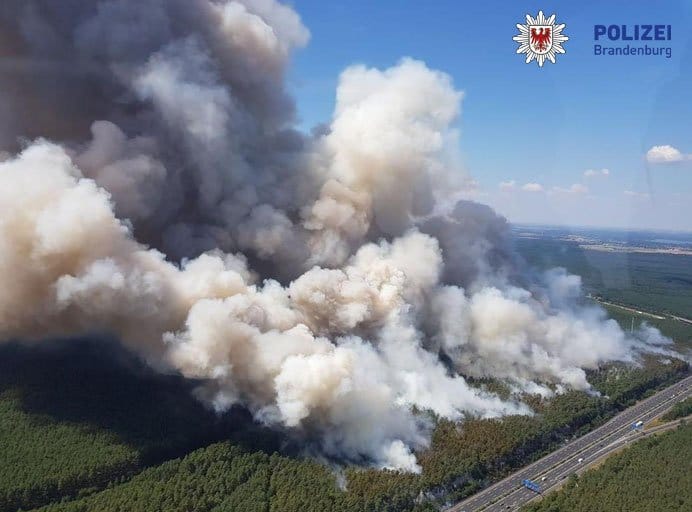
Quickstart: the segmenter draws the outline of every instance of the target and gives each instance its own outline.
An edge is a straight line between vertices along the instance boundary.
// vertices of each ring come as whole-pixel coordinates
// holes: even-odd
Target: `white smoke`
[[[526,406],[470,387],[463,376],[502,378],[520,389],[547,393],[546,384],[588,390],[585,371],[607,361],[633,361],[640,350],[665,353],[666,340],[652,328],[630,338],[598,308],[581,305],[580,278],[555,270],[533,280],[520,266],[511,249],[506,221],[483,205],[455,200],[468,177],[456,165],[454,124],[462,96],[447,76],[409,58],[384,71],[355,66],[341,75],[331,126],[311,138],[292,129],[293,107],[282,81],[292,50],[305,44],[309,36],[295,11],[272,0],[236,1],[174,0],[67,2],[58,9],[49,0],[10,1],[0,9],[0,50],[13,56],[13,63],[0,67],[0,83],[9,90],[0,107],[10,112],[0,129],[0,188],[0,339],[37,340],[78,333],[109,332],[158,368],[207,381],[198,394],[221,411],[238,402],[250,409],[258,421],[307,434],[327,454],[409,471],[420,470],[413,452],[427,446],[430,422],[412,410],[425,410],[455,420],[467,413],[486,417],[530,412]],[[41,137],[17,151],[18,139]],[[44,89],[45,77],[53,78],[53,89]],[[61,65],[72,71],[52,77]],[[140,29],[131,29],[132,20],[142,20]]]

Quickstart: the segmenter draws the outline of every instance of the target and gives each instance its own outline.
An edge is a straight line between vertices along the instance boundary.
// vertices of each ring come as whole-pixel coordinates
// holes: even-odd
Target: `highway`
[[[516,510],[538,495],[522,486],[522,480],[529,479],[541,485],[542,493],[557,487],[571,474],[579,472],[608,454],[644,434],[632,430],[632,424],[640,420],[646,423],[661,415],[676,402],[684,399],[692,394],[692,375],[680,381],[623,411],[598,428],[566,444],[535,462],[517,471],[513,474],[449,508],[446,512],[492,512]]]

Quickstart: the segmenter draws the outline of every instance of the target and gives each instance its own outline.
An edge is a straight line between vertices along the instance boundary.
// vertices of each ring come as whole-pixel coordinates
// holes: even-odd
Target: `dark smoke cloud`
[[[532,279],[511,249],[506,221],[484,205],[457,200],[470,180],[457,164],[455,123],[462,97],[447,75],[409,58],[384,71],[355,65],[341,73],[332,121],[307,135],[294,129],[295,107],[285,89],[284,76],[293,51],[308,43],[309,33],[294,10],[273,0],[103,0],[99,1],[5,0],[0,7],[0,258],[0,338],[38,339],[96,331],[111,333],[154,366],[209,382],[198,394],[220,410],[240,402],[260,421],[314,436],[326,453],[412,471],[419,469],[412,451],[427,445],[429,424],[411,412],[412,405],[455,420],[467,413],[488,416],[530,412],[525,405],[470,388],[462,375],[502,377],[521,389],[551,393],[549,386],[589,389],[584,370],[612,360],[633,361],[640,350],[664,353],[667,341],[654,329],[628,337],[599,309],[581,305],[580,279],[557,270]],[[442,352],[457,372],[439,360]]]

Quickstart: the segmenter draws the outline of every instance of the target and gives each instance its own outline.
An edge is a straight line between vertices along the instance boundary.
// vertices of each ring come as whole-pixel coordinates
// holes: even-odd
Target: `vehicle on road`
[[[524,479],[523,481],[522,479],[522,485],[527,488],[535,492],[540,494],[541,492],[540,485],[533,481],[528,479]]]
[[[469,504],[473,503],[472,508],[497,500],[498,493],[503,496],[504,503],[497,505],[502,510],[509,500],[519,501],[509,508],[519,507],[532,498],[531,493],[525,493],[526,488],[538,494],[551,491],[556,484],[576,475],[594,460],[621,447],[627,446],[642,436],[646,436],[652,433],[637,429],[632,432],[631,427],[638,424],[641,428],[646,423],[661,414],[663,409],[670,406],[670,402],[678,402],[680,395],[684,396],[688,393],[677,393],[677,397],[673,396],[672,389],[668,388],[653,396],[642,401],[622,412],[606,424],[580,438],[575,439],[576,443],[570,448],[561,447],[547,456],[530,469],[527,467],[520,471],[542,471],[544,476],[537,476],[535,480],[520,480],[521,484],[507,494],[505,481],[492,485],[468,500]],[[692,381],[692,376],[688,376],[683,382]],[[680,382],[672,387],[680,387]],[[458,506],[467,504],[461,501]],[[642,419],[635,420],[637,416]]]

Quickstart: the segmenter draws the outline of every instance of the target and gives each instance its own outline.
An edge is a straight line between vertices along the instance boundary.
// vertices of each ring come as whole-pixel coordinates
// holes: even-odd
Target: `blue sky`
[[[692,230],[692,156],[692,97],[692,2],[666,1],[617,1],[487,2],[362,0],[336,1],[294,0],[293,4],[312,34],[310,43],[295,56],[289,79],[290,87],[297,100],[301,126],[306,130],[331,118],[339,72],[355,63],[381,68],[392,66],[405,56],[422,60],[430,67],[447,72],[465,96],[458,125],[461,132],[460,143],[465,169],[479,183],[475,199],[490,204],[515,222]],[[672,24],[673,41],[647,43],[672,46],[672,58],[648,56],[593,56],[594,24]],[[555,12],[558,23],[566,23],[566,54],[558,56],[557,64],[525,64],[512,39],[527,13],[535,16],[540,8],[547,16]],[[652,146],[674,146],[681,154],[674,163],[648,163],[645,155]],[[597,171],[591,177],[583,174],[589,169]]]

